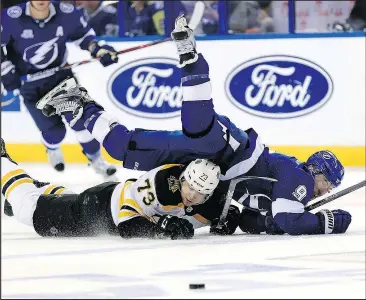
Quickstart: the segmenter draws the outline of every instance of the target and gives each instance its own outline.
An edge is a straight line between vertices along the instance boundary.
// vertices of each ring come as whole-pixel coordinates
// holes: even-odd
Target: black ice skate
[[[186,19],[184,15],[180,15],[180,16],[176,18],[175,25],[175,29],[172,31],[171,36],[176,45],[180,60],[178,67],[183,67],[189,64],[193,63],[197,61],[198,57],[196,49],[196,44],[194,36],[193,30],[188,27]]]
[[[1,157],[4,157],[8,159],[15,164],[18,164],[13,160],[12,160],[8,153],[7,154],[5,143],[2,137],[1,140]]]
[[[48,159],[50,163],[56,171],[61,172],[63,172],[65,168],[65,163],[63,155],[61,148],[57,148],[59,149],[48,149],[46,150],[48,158]]]
[[[42,98],[37,102],[36,107],[41,110],[44,115],[48,117],[58,114],[59,115],[66,112],[72,112],[73,118],[70,123],[71,127],[79,120],[83,113],[83,108],[86,104],[91,102],[95,103],[90,97],[87,92],[85,88],[77,84],[74,78],[67,78],[49,92]]]

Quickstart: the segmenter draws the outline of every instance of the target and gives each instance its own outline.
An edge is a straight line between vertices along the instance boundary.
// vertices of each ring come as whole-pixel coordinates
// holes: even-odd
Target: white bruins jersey
[[[180,191],[179,175],[184,171],[184,165],[172,164],[168,164],[156,168],[139,177],[136,181],[128,180],[124,183],[117,185],[112,195],[111,203],[111,207],[113,219],[116,225],[137,216],[143,216],[155,223],[161,215],[172,215],[182,217],[185,213],[185,208],[182,202]]]

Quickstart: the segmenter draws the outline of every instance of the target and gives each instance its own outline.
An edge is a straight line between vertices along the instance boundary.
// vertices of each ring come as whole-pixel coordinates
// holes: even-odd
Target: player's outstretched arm
[[[138,237],[149,238],[171,238],[172,240],[179,239],[188,239],[193,237],[194,233],[193,225],[187,220],[175,216],[167,215],[163,215],[159,220],[157,224],[150,221],[146,218],[142,216],[136,216],[120,223],[119,222],[118,229],[120,234],[122,238],[134,238]]]
[[[278,212],[278,207],[283,204],[275,202],[279,201],[283,201],[286,199],[278,199],[271,205],[276,207],[272,212],[272,216],[266,216],[266,227],[267,233],[274,234],[280,229],[284,232],[291,235],[314,234],[330,234],[345,233],[351,223],[352,217],[347,211],[341,210],[322,210],[314,214],[304,210],[304,206],[302,203],[298,203],[298,209],[286,212]]]

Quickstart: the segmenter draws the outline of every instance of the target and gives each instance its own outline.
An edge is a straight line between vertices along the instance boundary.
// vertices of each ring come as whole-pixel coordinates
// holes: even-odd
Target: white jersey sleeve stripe
[[[301,202],[289,200],[284,198],[277,198],[272,204],[272,214],[274,218],[276,214],[281,213],[299,213],[299,214],[304,212],[304,206]]]

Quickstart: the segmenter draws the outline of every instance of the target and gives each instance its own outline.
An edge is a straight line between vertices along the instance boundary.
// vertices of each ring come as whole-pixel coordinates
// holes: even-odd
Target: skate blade
[[[46,104],[54,97],[54,95],[62,90],[64,90],[66,91],[73,87],[74,87],[77,85],[75,79],[73,78],[68,78],[63,81],[57,86],[49,92],[36,103],[36,108],[41,109],[43,109]]]

